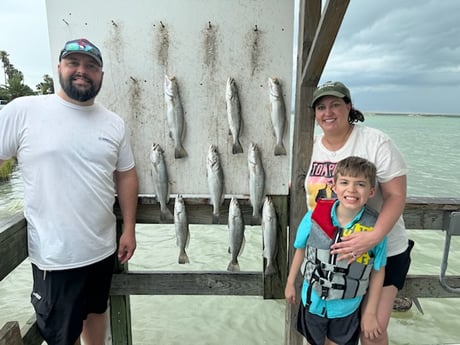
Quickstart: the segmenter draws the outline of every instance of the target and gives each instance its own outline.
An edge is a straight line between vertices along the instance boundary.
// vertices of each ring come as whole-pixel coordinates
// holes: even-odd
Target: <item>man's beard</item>
[[[80,102],[85,102],[96,97],[99,92],[102,85],[102,80],[98,88],[95,88],[92,80],[85,78],[90,85],[89,89],[83,90],[76,87],[72,84],[73,78],[74,76],[69,77],[68,79],[64,80],[61,73],[59,73],[59,78],[60,84],[63,90],[70,98]]]

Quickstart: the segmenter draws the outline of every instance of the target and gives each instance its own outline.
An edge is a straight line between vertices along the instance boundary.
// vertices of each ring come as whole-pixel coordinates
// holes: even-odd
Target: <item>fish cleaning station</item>
[[[101,48],[104,61],[104,83],[97,100],[124,118],[129,129],[140,183],[137,214],[138,224],[175,224],[180,252],[178,259],[182,269],[171,271],[131,271],[128,264],[115,264],[110,301],[110,338],[105,344],[132,345],[130,295],[184,295],[259,296],[265,299],[284,299],[284,288],[292,256],[296,229],[306,210],[304,183],[312,150],[315,122],[313,110],[308,106],[319,81],[350,1],[346,0],[298,0],[280,1],[276,0],[132,1],[113,0],[109,3],[85,0],[76,2],[47,0],[49,36],[53,66],[58,65],[58,53],[66,40],[84,36]],[[459,298],[460,276],[448,276],[446,272],[452,236],[460,235],[460,198],[427,198],[407,199],[404,215],[407,229],[443,231],[447,235],[441,275],[409,275],[401,295],[413,298]],[[189,224],[229,224],[229,265],[220,271],[188,271],[186,250]],[[27,222],[22,213],[0,221],[0,281],[27,258]],[[237,258],[245,225],[262,226],[261,253],[263,264],[258,271],[248,271],[238,265]],[[0,327],[0,344],[37,345],[42,343],[33,315],[25,327],[20,327],[11,314],[11,321]],[[302,345],[302,338],[294,328],[298,306],[286,305],[285,345]],[[115,205],[118,236],[123,228],[119,207]]]

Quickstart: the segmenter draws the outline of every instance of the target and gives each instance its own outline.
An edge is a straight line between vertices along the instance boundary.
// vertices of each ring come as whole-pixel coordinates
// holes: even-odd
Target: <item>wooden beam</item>
[[[16,214],[9,218],[1,220],[0,225],[0,253],[2,253],[2,258],[0,261],[0,281],[2,280],[20,264],[28,257],[27,248],[27,230],[26,232],[27,225],[22,212]]]
[[[17,321],[10,321],[12,322],[7,322],[0,330],[0,345],[24,345],[21,336],[19,325]]]
[[[237,272],[235,273],[215,271],[187,272],[160,272],[145,271],[141,272],[134,272],[115,274],[113,276],[111,290],[111,295],[216,295],[263,296],[263,285],[262,272]]]
[[[349,4],[350,0],[328,0],[323,11],[315,36],[313,40],[312,47],[309,51],[309,53],[306,64],[302,71],[301,84],[302,85],[316,86],[321,76],[332,48],[338,32]]]
[[[438,276],[432,275],[408,275],[406,279],[404,287],[397,295],[401,296],[423,298],[456,298],[460,297],[460,294],[448,291],[444,288],[442,286],[439,281]],[[451,276],[446,278],[446,282],[451,286],[460,289],[460,276]]]
[[[33,314],[26,323],[21,329],[21,333],[23,334],[23,339],[24,345],[37,345],[42,344],[44,340],[39,330],[36,322],[36,318],[35,314]]]

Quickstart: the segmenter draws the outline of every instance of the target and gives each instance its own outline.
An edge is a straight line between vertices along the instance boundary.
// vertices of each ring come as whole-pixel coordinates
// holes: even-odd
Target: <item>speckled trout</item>
[[[213,207],[213,216],[212,221],[215,225],[219,222],[220,208],[224,200],[224,180],[223,171],[220,160],[219,154],[216,146],[212,144],[208,147],[207,164],[207,177],[208,187],[210,195],[210,202]]]
[[[248,157],[249,183],[249,190],[250,200],[253,210],[253,220],[256,224],[260,219],[260,211],[262,207],[264,196],[265,174],[264,169],[262,164],[261,155],[258,147],[255,143],[251,142],[249,146]]]
[[[234,154],[243,153],[243,149],[241,145],[239,136],[240,134],[242,120],[241,113],[241,106],[237,86],[234,78],[229,77],[227,80],[226,89],[226,97],[227,117],[229,129],[229,134],[231,134],[233,139],[232,152]]]
[[[176,236],[176,243],[179,249],[178,263],[181,264],[189,263],[189,258],[186,252],[186,249],[188,246],[190,238],[189,225],[187,220],[186,209],[184,201],[182,195],[178,194],[175,200],[174,211],[174,220]]]
[[[286,150],[283,143],[283,138],[285,130],[286,118],[286,110],[285,103],[283,98],[282,89],[279,80],[276,78],[269,78],[269,84],[271,107],[271,120],[276,140],[276,143],[274,151],[275,156],[282,155],[286,155]]]
[[[261,224],[263,233],[263,255],[266,260],[265,275],[270,275],[275,273],[276,271],[274,264],[276,250],[277,244],[277,233],[278,225],[276,212],[272,200],[270,196],[266,196],[263,206],[262,213],[262,220]]]
[[[187,154],[183,146],[183,138],[185,122],[184,121],[184,113],[179,94],[179,91],[176,76],[170,76],[165,75],[164,80],[164,94],[166,103],[167,121],[169,129],[169,136],[173,139],[175,147],[175,158],[181,158],[186,156]]]
[[[229,207],[228,225],[229,233],[229,248],[228,250],[231,255],[231,260],[227,268],[228,271],[240,271],[240,267],[238,261],[238,257],[243,251],[245,241],[244,232],[244,223],[243,218],[239,204],[237,198],[232,197]]]
[[[169,202],[169,183],[167,170],[165,161],[163,153],[164,152],[160,145],[156,143],[153,143],[150,153],[151,169],[152,178],[155,196],[160,205],[160,220],[163,221],[174,218],[173,217],[170,211],[167,207],[167,203]]]

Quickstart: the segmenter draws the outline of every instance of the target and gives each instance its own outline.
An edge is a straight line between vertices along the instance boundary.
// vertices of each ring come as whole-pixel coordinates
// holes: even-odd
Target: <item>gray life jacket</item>
[[[367,253],[362,255],[349,265],[346,260],[337,261],[338,254],[330,255],[330,246],[334,243],[339,242],[341,237],[354,232],[365,231],[372,231],[378,216],[377,212],[366,206],[359,221],[358,221],[349,229],[338,228],[332,225],[331,212],[333,204],[335,200],[318,200],[317,204],[312,214],[312,228],[307,242],[304,260],[301,269],[301,271],[309,285],[307,293],[307,306],[311,305],[311,289],[315,290],[318,295],[324,300],[341,299],[347,299],[366,294],[369,283],[369,277],[373,266],[374,258]]]

